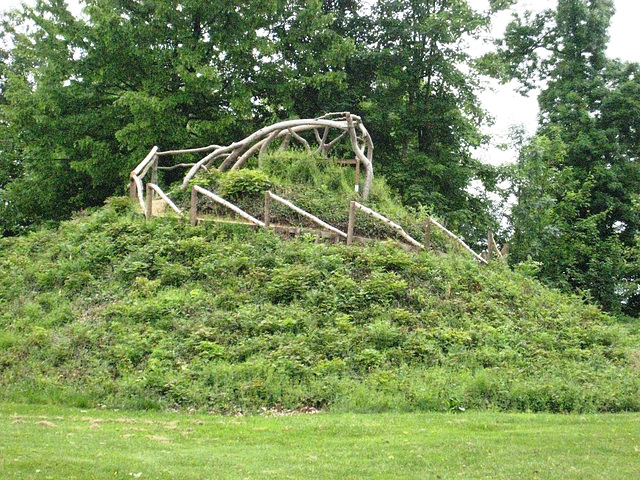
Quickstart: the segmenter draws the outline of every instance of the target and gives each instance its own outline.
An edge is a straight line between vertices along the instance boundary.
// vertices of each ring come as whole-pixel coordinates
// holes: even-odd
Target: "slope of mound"
[[[498,262],[485,267],[462,255],[407,252],[385,241],[364,247],[322,244],[307,235],[291,240],[240,225],[205,224],[194,227],[163,218],[147,222],[132,213],[127,199],[112,199],[106,207],[63,224],[56,230],[43,230],[24,237],[0,240],[0,399],[13,401],[135,408],[191,408],[228,413],[311,407],[346,411],[499,409],[507,411],[640,411],[640,352],[636,330],[575,299],[549,289]]]

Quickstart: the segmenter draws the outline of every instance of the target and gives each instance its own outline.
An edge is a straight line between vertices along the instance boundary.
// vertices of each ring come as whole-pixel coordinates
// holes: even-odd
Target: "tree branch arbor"
[[[361,163],[365,171],[362,193],[364,201],[368,198],[373,178],[373,143],[366,128],[359,117],[346,112],[327,114],[317,119],[303,119],[284,121],[263,128],[243,139],[228,146],[213,145],[191,149],[160,151],[156,145],[130,173],[130,194],[132,198],[137,198],[143,210],[150,212],[152,202],[149,186],[163,196],[164,194],[157,185],[158,170],[174,170],[176,165],[158,167],[159,157],[167,156],[188,155],[208,153],[195,163],[177,165],[189,168],[182,181],[181,189],[186,190],[192,180],[200,170],[208,171],[214,167],[220,172],[242,168],[253,155],[258,154],[259,162],[262,156],[276,140],[280,140],[280,149],[288,147],[292,138],[303,144],[307,151],[311,153],[311,144],[303,136],[306,132],[313,131],[318,144],[315,153],[327,156],[330,149],[345,137],[349,139],[358,169]],[[147,196],[145,201],[143,179],[151,171],[151,180],[147,184]],[[164,201],[177,211],[173,204],[163,197]],[[360,191],[359,184],[355,184],[356,191]],[[356,182],[360,181],[356,175]]]
[[[539,97],[541,113],[538,133],[522,151],[516,175],[518,206],[514,211],[513,221],[515,232],[511,259],[517,262],[530,257],[540,263],[540,277],[560,286],[586,291],[607,309],[637,315],[640,311],[640,271],[637,238],[640,226],[640,213],[637,200],[640,193],[640,166],[638,162],[640,146],[640,81],[638,64],[627,64],[606,58],[607,32],[614,8],[611,0],[558,0],[557,9],[514,21],[508,28],[502,51],[492,58],[505,79],[518,78],[530,87],[532,72],[548,82]]]

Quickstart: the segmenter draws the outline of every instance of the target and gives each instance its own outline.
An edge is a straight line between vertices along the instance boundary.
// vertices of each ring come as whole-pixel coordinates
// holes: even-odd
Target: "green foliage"
[[[75,18],[64,3],[57,0],[44,0],[4,15],[2,34],[7,50],[1,52],[3,63],[0,78],[2,108],[0,114],[0,234],[18,234],[30,225],[69,217],[72,211],[100,204],[115,192],[121,192],[130,171],[156,143],[163,149],[183,148],[213,143],[230,143],[253,131],[272,115],[250,100],[261,95],[258,77],[267,75],[258,68],[273,51],[270,40],[258,32],[270,28],[278,2],[262,1],[240,6],[218,1],[177,6],[176,2],[162,1],[139,5],[117,0],[86,1],[83,18]]]
[[[519,164],[512,176],[514,191],[519,201],[513,216],[514,239],[513,260],[517,263],[529,257],[541,263],[540,278],[563,289],[584,292],[609,311],[636,316],[640,313],[638,255],[637,237],[640,226],[636,199],[639,193],[640,168],[636,162],[639,144],[636,132],[640,126],[640,104],[625,99],[634,98],[639,86],[637,64],[624,64],[606,57],[607,32],[614,9],[613,1],[605,0],[559,0],[557,9],[546,11],[534,17],[516,18],[508,28],[503,48],[491,61],[500,60],[503,78],[517,78],[532,87],[534,73],[547,81],[539,99],[541,114],[538,135],[522,146]],[[540,55],[542,48],[549,52],[549,56]]]
[[[265,173],[259,170],[245,169],[239,170],[232,170],[219,176],[218,183],[219,194],[224,197],[233,200],[247,196],[257,196],[272,188],[273,184]]]
[[[474,260],[454,254],[411,253],[383,241],[363,248],[317,243],[304,238],[286,241],[270,233],[239,226],[177,225],[160,218],[149,222],[130,214],[123,199],[112,199],[105,208],[62,224],[58,230],[40,230],[29,235],[0,241],[0,399],[13,401],[136,408],[191,408],[227,413],[311,407],[345,411],[498,409],[508,411],[589,412],[640,410],[637,326],[620,324],[596,308],[543,287],[540,283],[499,263],[482,268]]]
[[[462,47],[466,34],[474,34],[487,26],[491,15],[513,1],[492,1],[490,12],[475,12],[467,1],[439,2],[377,1],[371,10],[365,1],[266,0],[238,5],[218,0],[205,3],[162,0],[140,5],[119,0],[86,0],[82,18],[75,18],[60,0],[42,0],[3,16],[0,85],[0,235],[16,235],[44,222],[66,219],[77,209],[98,206],[111,195],[121,192],[131,170],[155,144],[162,150],[231,143],[278,119],[315,117],[330,111],[351,111],[362,115],[376,141],[376,174],[384,173],[407,205],[432,208],[472,242],[484,238],[487,227],[497,227],[487,200],[467,192],[471,180],[481,180],[490,188],[494,173],[473,159],[470,149],[483,141],[478,129],[485,118],[476,97],[478,84],[472,62]],[[160,172],[167,185],[176,180],[178,172]]]
[[[195,177],[193,183],[203,185],[227,198],[255,217],[262,218],[264,211],[264,197],[259,194],[268,188],[305,210],[343,231],[347,230],[349,199],[363,201],[355,191],[355,172],[353,166],[341,166],[332,159],[326,159],[318,155],[293,151],[264,155],[262,170],[243,169],[224,173],[212,172]],[[421,239],[424,234],[423,229],[424,221],[431,212],[425,208],[418,210],[402,207],[382,177],[375,177],[367,204],[402,225],[414,238]],[[400,239],[396,232],[382,223],[360,213],[357,219],[356,234],[367,237]],[[271,202],[271,218],[274,223],[301,227],[318,228],[316,224],[277,202]],[[219,217],[228,217],[230,210],[212,201],[204,201],[202,209],[205,213]],[[452,245],[436,230],[432,235],[432,243],[442,250],[448,250]],[[189,208],[189,197],[174,190],[176,199],[185,209]]]
[[[398,190],[404,203],[412,206],[429,205],[472,243],[485,237],[487,229],[497,230],[497,222],[491,218],[490,205],[486,198],[469,192],[468,187],[473,180],[481,181],[485,188],[492,188],[494,171],[473,157],[472,150],[487,140],[479,133],[486,116],[476,97],[478,86],[477,74],[464,45],[465,35],[475,35],[490,24],[490,12],[475,11],[468,1],[444,2],[431,0],[423,2],[400,0],[380,0],[374,3],[373,13],[375,28],[371,29],[372,93],[366,95],[360,105],[369,128],[373,131],[376,144],[376,164],[392,186]],[[493,3],[496,9],[506,7],[509,2]]]

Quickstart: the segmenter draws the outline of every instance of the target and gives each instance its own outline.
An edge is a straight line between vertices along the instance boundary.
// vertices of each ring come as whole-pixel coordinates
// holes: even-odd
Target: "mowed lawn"
[[[457,414],[311,414],[279,416],[225,417],[200,414],[87,410],[58,407],[2,404],[0,408],[0,479],[235,479],[292,478],[319,479],[365,479],[388,478],[411,479],[522,479],[632,479],[640,475],[640,414],[600,415],[544,415],[465,412]]]

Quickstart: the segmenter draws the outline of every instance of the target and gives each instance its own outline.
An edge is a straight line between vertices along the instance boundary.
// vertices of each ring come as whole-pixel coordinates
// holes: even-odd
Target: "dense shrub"
[[[263,193],[271,188],[273,184],[269,178],[263,171],[250,169],[243,169],[239,170],[232,170],[219,176],[218,185],[218,191],[222,196],[231,200],[236,200],[245,196],[254,197]]]

